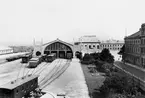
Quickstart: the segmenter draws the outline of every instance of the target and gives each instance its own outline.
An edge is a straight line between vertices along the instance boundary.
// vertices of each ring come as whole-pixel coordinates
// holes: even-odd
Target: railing
[[[140,88],[145,91],[145,81],[131,73],[118,66],[115,64],[114,63],[115,67],[129,75],[132,76],[135,82],[138,83]]]

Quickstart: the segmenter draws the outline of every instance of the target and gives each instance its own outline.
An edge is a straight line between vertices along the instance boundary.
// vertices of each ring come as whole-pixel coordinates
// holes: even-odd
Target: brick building
[[[124,58],[125,62],[126,62],[136,65],[140,67],[144,67],[145,69],[145,24],[142,24],[141,27],[138,32],[135,33],[131,35],[124,38],[125,42],[125,49]]]

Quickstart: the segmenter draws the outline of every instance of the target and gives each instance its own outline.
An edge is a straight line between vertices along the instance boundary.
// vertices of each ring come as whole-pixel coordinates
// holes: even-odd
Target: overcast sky
[[[127,36],[138,31],[141,25],[141,24],[145,22],[145,0],[0,0],[0,44],[10,45],[21,44],[32,44],[34,38],[39,41],[43,39],[44,43],[50,41],[55,40],[57,37],[65,41],[69,42],[73,41],[73,38],[76,39],[84,35],[96,35],[100,40],[104,40],[112,38],[115,39],[123,40],[125,33],[125,29],[127,29]]]

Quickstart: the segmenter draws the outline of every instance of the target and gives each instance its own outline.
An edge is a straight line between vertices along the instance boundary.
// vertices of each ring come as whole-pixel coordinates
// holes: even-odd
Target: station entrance
[[[55,42],[47,46],[46,47],[44,50],[44,54],[45,54],[49,55],[47,54],[55,53],[57,58],[60,58],[69,59],[73,58],[73,52],[71,48],[71,47],[64,43],[59,42]]]

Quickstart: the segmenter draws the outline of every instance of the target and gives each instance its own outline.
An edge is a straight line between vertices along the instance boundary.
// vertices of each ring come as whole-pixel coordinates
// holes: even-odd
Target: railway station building
[[[81,51],[81,52],[85,53],[89,53],[98,52],[100,49],[100,42],[96,36],[97,35],[86,35],[81,37],[78,39],[79,40],[74,43],[75,50]]]
[[[59,39],[56,39],[56,40],[43,44],[42,42],[38,44],[35,44],[34,42],[34,47],[33,56],[35,57],[41,55],[55,53],[57,58],[73,58],[73,53],[74,55],[73,50],[73,45],[69,43],[63,41]]]

